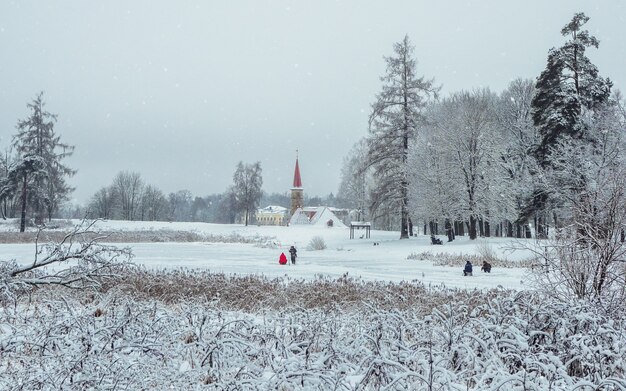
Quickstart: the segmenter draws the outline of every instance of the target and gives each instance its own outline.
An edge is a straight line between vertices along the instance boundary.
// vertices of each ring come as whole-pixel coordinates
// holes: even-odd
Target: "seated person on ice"
[[[465,265],[465,266],[463,270],[463,275],[466,276],[472,276],[472,265],[470,261],[468,260]]]
[[[436,245],[441,245],[444,243],[438,238],[437,238],[433,235],[431,235],[431,244]]]

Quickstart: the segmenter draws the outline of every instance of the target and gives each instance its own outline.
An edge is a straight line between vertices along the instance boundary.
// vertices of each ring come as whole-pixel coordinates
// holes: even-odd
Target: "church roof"
[[[294,173],[293,188],[302,188],[302,182],[299,167],[298,158],[296,158],[295,171]]]

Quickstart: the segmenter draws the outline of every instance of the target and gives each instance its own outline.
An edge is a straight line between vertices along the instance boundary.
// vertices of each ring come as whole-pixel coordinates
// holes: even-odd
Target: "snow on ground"
[[[502,258],[514,261],[531,257],[529,252],[511,252],[507,250],[511,245],[511,239],[491,238],[471,241],[466,237],[459,237],[453,242],[438,246],[431,245],[429,236],[421,235],[400,241],[398,232],[372,230],[370,239],[358,238],[366,231],[355,231],[356,239],[349,240],[349,228],[304,226],[285,227],[229,225],[200,223],[156,222],[100,221],[97,226],[104,231],[155,231],[162,230],[191,231],[199,234],[228,237],[236,235],[248,238],[272,238],[263,245],[236,243],[185,243],[175,242],[120,244],[132,248],[135,262],[150,268],[199,268],[227,274],[255,274],[269,277],[314,278],[318,276],[339,277],[347,273],[351,277],[367,280],[404,281],[418,280],[428,285],[445,285],[449,287],[470,288],[490,288],[499,286],[516,289],[526,289],[524,283],[526,270],[522,268],[494,268],[490,274],[482,273],[479,265],[474,265],[474,277],[462,277],[463,264],[454,267],[446,266],[434,266],[432,262],[406,259],[408,255],[423,253],[478,254],[478,243],[485,242]],[[16,259],[18,263],[32,262],[34,251],[33,244],[1,244],[0,249],[0,260]],[[297,264],[281,266],[277,262],[281,252],[287,253],[290,244],[298,248]],[[327,244],[327,249],[316,251],[305,249],[311,238],[321,236]],[[0,230],[13,230],[14,224],[0,224]]]

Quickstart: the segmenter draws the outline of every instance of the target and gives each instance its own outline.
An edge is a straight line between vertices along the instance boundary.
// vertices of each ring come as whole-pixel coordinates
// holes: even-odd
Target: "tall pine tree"
[[[13,144],[22,161],[38,160],[42,167],[37,170],[32,170],[28,177],[23,176],[22,207],[22,214],[21,231],[24,231],[25,219],[25,211],[29,203],[32,210],[37,224],[41,224],[46,216],[51,219],[52,215],[58,208],[61,202],[67,198],[73,189],[66,183],[66,177],[74,175],[76,171],[63,164],[62,159],[71,155],[74,147],[60,141],[60,137],[55,133],[54,128],[57,116],[48,112],[44,108],[43,92],[40,92],[34,100],[27,105],[31,113],[28,118],[18,121],[17,128],[17,133],[14,137]],[[19,167],[26,166],[22,163]]]
[[[549,164],[549,157],[553,148],[565,137],[593,142],[595,136],[589,133],[589,129],[584,120],[585,116],[590,115],[607,103],[611,92],[612,82],[599,76],[598,70],[585,54],[586,49],[590,47],[598,48],[600,42],[586,30],[582,30],[582,26],[590,19],[583,13],[576,13],[573,18],[561,31],[562,35],[570,38],[562,47],[550,49],[546,68],[537,79],[536,92],[531,104],[533,111],[532,115],[534,124],[539,130],[541,141],[536,151],[536,155],[543,166]]]
[[[382,90],[377,96],[369,119],[368,158],[368,163],[374,170],[375,183],[371,198],[372,202],[371,210],[390,209],[400,211],[401,231],[401,239],[409,238],[408,187],[407,163],[409,140],[414,137],[417,125],[428,98],[437,94],[439,88],[434,86],[434,81],[416,75],[416,61],[413,57],[414,48],[410,43],[407,35],[401,42],[394,44],[394,56],[384,58],[387,64],[386,74],[380,78],[383,83]]]
[[[554,190],[558,187],[575,188],[584,187],[585,178],[571,178],[573,182],[555,184],[545,180],[545,174],[560,169],[563,149],[576,148],[576,145],[596,144],[599,136],[590,125],[599,112],[608,104],[611,92],[612,82],[599,76],[598,69],[585,54],[586,49],[592,47],[598,48],[600,42],[583,27],[589,19],[584,13],[577,13],[561,31],[562,35],[569,38],[562,47],[549,50],[546,69],[538,77],[535,87],[535,95],[531,103],[533,124],[538,129],[539,141],[534,151],[538,164],[535,174],[536,186],[531,197],[522,208],[522,219],[528,219],[535,215],[538,234],[543,236],[547,233],[545,228],[550,216],[547,212],[552,211],[553,224],[558,227],[558,209],[562,207],[563,202]]]

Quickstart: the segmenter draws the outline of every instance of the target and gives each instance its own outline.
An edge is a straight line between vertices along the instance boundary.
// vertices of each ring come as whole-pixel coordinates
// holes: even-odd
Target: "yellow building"
[[[256,221],[258,225],[268,225],[281,226],[286,224],[288,217],[288,209],[280,206],[271,205],[264,208],[257,210],[256,215]]]

